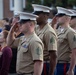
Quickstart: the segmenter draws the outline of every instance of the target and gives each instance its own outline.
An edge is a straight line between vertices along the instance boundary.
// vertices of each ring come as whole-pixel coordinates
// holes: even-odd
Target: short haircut
[[[4,30],[5,30],[9,31],[11,27],[10,25],[6,25],[4,26]]]
[[[3,18],[3,20],[6,20],[4,21],[9,22],[9,18]]]

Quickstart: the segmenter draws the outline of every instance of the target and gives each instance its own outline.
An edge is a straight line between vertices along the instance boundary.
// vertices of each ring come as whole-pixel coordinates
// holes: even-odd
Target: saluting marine
[[[39,38],[35,33],[34,30],[35,26],[36,22],[35,24],[36,18],[39,16],[35,15],[34,15],[30,13],[23,12],[19,12],[20,16],[20,21],[15,24],[13,25],[9,33],[7,38],[7,42],[8,46],[13,47],[18,47],[17,58],[17,63],[16,67],[17,75],[41,75],[43,66],[43,49],[44,47],[42,42]],[[19,38],[14,38],[14,36],[13,36],[16,26],[17,23],[21,26],[19,27],[20,31],[25,35],[23,36],[22,36]]]
[[[71,16],[70,26],[76,31],[76,11],[74,10],[69,10],[73,12],[73,14]]]
[[[58,25],[60,26],[60,30],[59,31],[61,32],[58,32],[58,56],[57,60],[58,60],[57,66],[56,70],[57,68],[57,74],[56,75],[76,75],[75,62],[76,64],[76,32],[71,28],[69,24],[71,19],[70,15],[73,13],[67,9],[61,7],[57,7],[58,11],[58,14],[56,15],[62,15],[58,18],[57,22],[58,20]],[[75,71],[75,74],[74,73]]]

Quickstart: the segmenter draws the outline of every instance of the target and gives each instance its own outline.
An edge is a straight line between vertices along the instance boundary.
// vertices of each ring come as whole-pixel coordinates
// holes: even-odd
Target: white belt
[[[50,63],[50,61],[44,61],[44,63]]]

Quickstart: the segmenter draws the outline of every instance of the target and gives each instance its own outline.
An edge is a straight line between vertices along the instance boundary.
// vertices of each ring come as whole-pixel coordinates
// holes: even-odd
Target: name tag
[[[27,48],[28,46],[29,45],[24,45],[21,47]]]

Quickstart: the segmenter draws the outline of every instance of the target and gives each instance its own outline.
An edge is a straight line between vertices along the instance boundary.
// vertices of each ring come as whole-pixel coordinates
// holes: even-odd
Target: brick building
[[[19,7],[21,7],[22,6],[18,6],[21,5],[23,6],[23,8],[25,8],[26,0],[0,0],[0,19],[7,18],[5,17],[11,18],[13,16],[13,12],[14,10],[19,9],[17,10],[21,9],[23,9]],[[14,8],[15,5],[15,9]],[[22,2],[19,2],[20,1]],[[22,3],[23,4],[21,4],[21,3]],[[22,11],[23,10],[21,10],[21,11]]]

